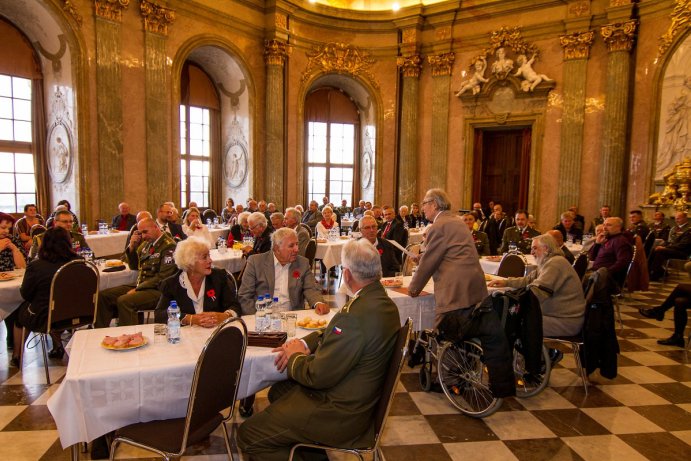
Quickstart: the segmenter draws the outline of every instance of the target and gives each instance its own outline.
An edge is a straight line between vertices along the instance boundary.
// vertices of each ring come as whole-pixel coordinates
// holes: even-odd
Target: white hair
[[[284,227],[279,229],[278,229],[271,234],[272,249],[274,249],[281,246],[286,237],[293,235],[297,240],[297,232],[291,228]]]
[[[244,212],[239,213],[237,219],[237,223],[240,224],[243,220],[248,219],[251,213],[246,211],[242,211]]]
[[[382,273],[381,258],[375,246],[365,239],[353,240],[349,241],[343,246],[341,258],[343,268],[349,269],[354,278],[361,283],[374,281],[382,278]]]
[[[288,217],[290,214],[298,223],[301,221],[302,213],[298,210],[295,208],[290,207],[292,208],[287,208],[285,211],[285,216],[283,217]]]
[[[261,212],[256,211],[258,212],[254,212],[249,216],[248,221],[251,227],[255,225],[258,224],[264,225],[262,226],[267,227],[267,220],[265,215]]]
[[[197,237],[190,237],[178,243],[173,256],[176,266],[183,271],[189,271],[194,265],[199,256],[209,251],[210,247],[209,243],[207,240]]]

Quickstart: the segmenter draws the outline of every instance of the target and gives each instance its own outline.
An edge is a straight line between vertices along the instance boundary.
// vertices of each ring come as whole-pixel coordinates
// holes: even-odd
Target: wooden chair
[[[403,326],[399,331],[392,357],[391,357],[388,370],[383,385],[380,400],[375,408],[374,417],[374,438],[373,442],[370,446],[362,448],[346,448],[325,446],[320,444],[300,443],[293,446],[290,453],[289,461],[293,460],[296,450],[302,447],[321,449],[329,451],[335,451],[343,453],[348,453],[358,457],[362,461],[364,461],[364,454],[372,455],[375,461],[383,459],[380,448],[381,437],[399,380],[403,364],[408,353],[408,341],[410,337],[412,328],[412,319],[408,318]]]
[[[205,210],[202,214],[202,218],[203,222],[206,222],[208,218],[212,221],[219,216],[217,214],[213,209],[210,208]]]
[[[496,275],[502,277],[522,277],[525,275],[526,265],[526,261],[522,255],[508,253],[503,256]]]
[[[96,317],[99,287],[99,273],[97,268],[90,262],[79,259],[68,262],[54,274],[51,284],[49,303],[49,310],[46,331],[36,332],[40,337],[42,348],[47,384],[51,385],[48,366],[46,343],[47,336],[52,333],[86,326],[93,327],[93,322]],[[26,328],[22,328],[22,346],[25,342],[26,334]]]
[[[110,451],[110,460],[114,460],[118,445],[124,443],[155,452],[167,460],[182,456],[188,446],[206,439],[220,424],[223,428],[226,447],[229,459],[233,459],[227,425],[232,418],[247,345],[247,328],[240,318],[230,318],[219,325],[207,341],[200,355],[195,369],[190,392],[186,417],[132,424],[117,430]],[[221,413],[226,409],[230,409],[227,417]],[[231,423],[231,435],[234,430]]]

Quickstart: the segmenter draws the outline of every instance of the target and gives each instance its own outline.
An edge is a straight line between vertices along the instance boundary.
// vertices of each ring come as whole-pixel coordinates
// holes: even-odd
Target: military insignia
[[[169,264],[173,262],[173,257],[169,255],[164,258],[164,264]]]

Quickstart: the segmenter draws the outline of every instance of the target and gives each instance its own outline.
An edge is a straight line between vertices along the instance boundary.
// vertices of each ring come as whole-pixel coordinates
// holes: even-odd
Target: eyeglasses
[[[255,228],[259,227],[263,225],[261,223],[257,223],[257,224],[249,226],[249,229],[252,230],[257,229]]]
[[[434,202],[434,200],[433,199],[430,199],[422,201],[422,205],[424,205]]]

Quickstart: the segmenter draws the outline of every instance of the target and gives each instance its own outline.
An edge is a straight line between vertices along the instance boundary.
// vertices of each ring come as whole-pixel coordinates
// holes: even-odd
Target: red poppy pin
[[[216,297],[215,290],[213,289],[209,289],[206,294],[212,301],[216,301]]]
[[[379,248],[378,251],[380,255],[383,255],[383,251],[384,253],[383,249]]]
[[[294,271],[292,275],[294,279],[299,279],[300,277],[300,272],[296,270],[297,271]]]
[[[150,255],[153,255],[155,251],[154,247],[152,246],[149,251]]]

